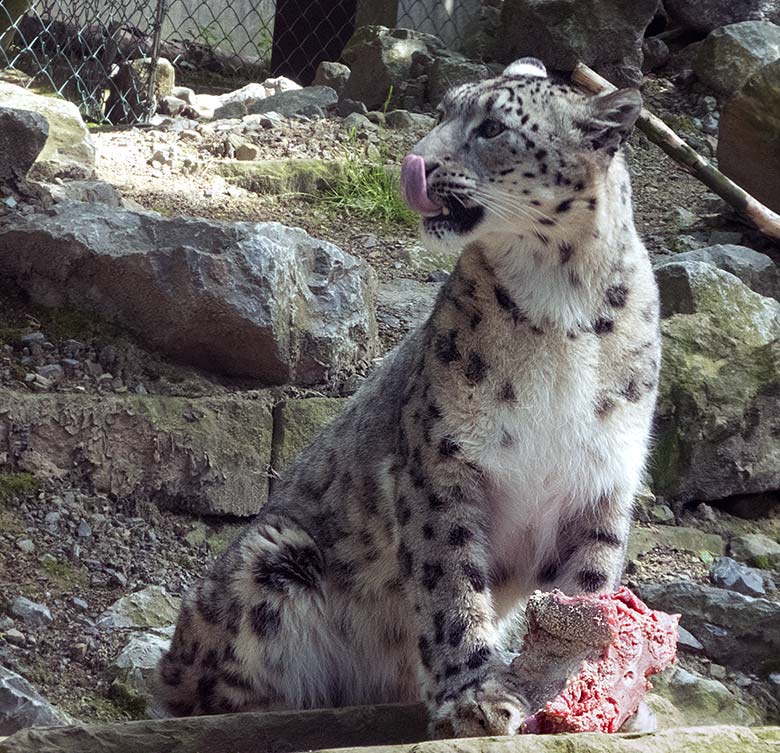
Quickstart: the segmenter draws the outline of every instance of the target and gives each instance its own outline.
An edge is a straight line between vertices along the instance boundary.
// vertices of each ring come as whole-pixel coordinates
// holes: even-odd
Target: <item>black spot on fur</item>
[[[438,611],[433,614],[434,634],[434,643],[438,645],[444,642],[444,625],[445,617],[443,611]]]
[[[614,400],[604,394],[603,396],[599,397],[596,404],[595,410],[597,417],[604,418],[612,412],[616,406]]]
[[[173,662],[169,654],[166,654],[160,662],[160,677],[165,684],[171,686],[177,686],[181,684],[183,677],[183,670],[181,666]]]
[[[256,636],[261,639],[265,639],[273,637],[279,630],[281,623],[280,613],[266,602],[262,602],[252,607],[249,613],[251,627]]]
[[[621,394],[630,402],[634,403],[640,401],[642,394],[635,380],[631,379],[623,389]]]
[[[208,669],[214,669],[218,666],[219,662],[219,654],[215,649],[211,649],[206,652],[202,658],[201,662],[202,666]]]
[[[448,543],[452,546],[460,547],[466,544],[473,536],[472,532],[463,526],[461,525],[456,525],[451,528],[448,538]]]
[[[450,628],[448,636],[448,641],[450,646],[455,647],[459,646],[462,643],[467,627],[466,623],[460,618],[456,618]]]
[[[398,558],[401,574],[406,577],[411,576],[413,568],[413,557],[412,553],[405,544],[401,542],[398,549]]]
[[[567,212],[571,209],[574,199],[567,199],[562,201],[557,205],[555,209],[556,213],[563,213]]]
[[[614,321],[604,317],[602,317],[593,322],[593,329],[594,333],[600,336],[613,332],[614,328]]]
[[[429,508],[432,510],[439,510],[443,508],[445,503],[443,498],[439,496],[434,493],[430,493],[428,498]]]
[[[220,680],[228,686],[232,688],[247,691],[253,690],[253,684],[249,679],[236,670],[230,669],[232,670],[225,670],[220,673]]]
[[[541,218],[536,221],[545,226],[555,226],[557,223],[554,219],[548,218]]]
[[[511,381],[506,381],[502,386],[499,392],[498,396],[501,401],[510,402],[515,402],[517,398],[514,387]]]
[[[217,678],[211,674],[204,674],[199,678],[196,689],[197,698],[202,711],[207,714],[214,710],[214,693],[217,682]]]
[[[448,364],[460,358],[457,348],[456,342],[457,336],[457,330],[451,330],[446,334],[442,334],[437,336],[434,343],[434,349],[437,357],[443,364]]]
[[[476,565],[470,562],[466,562],[462,564],[462,569],[470,584],[476,593],[480,593],[484,592],[486,588],[486,577],[483,571]]]
[[[418,648],[422,664],[429,672],[432,668],[431,655],[431,651],[429,643],[425,636],[421,635],[418,641]]]
[[[577,582],[581,589],[587,593],[595,592],[604,588],[608,582],[608,575],[601,571],[587,569],[579,572],[577,576]]]
[[[433,526],[429,523],[423,524],[422,531],[423,537],[427,540],[433,540],[435,537],[435,532]]]
[[[558,576],[560,567],[558,561],[551,561],[544,565],[540,570],[538,576],[539,580],[543,583],[549,583],[555,580]]]
[[[411,509],[407,502],[405,497],[402,495],[397,499],[396,510],[396,515],[399,525],[404,526],[408,524],[412,515]]]
[[[282,546],[278,551],[273,553],[263,552],[259,553],[252,564],[252,573],[255,581],[259,586],[280,592],[284,592],[291,587],[298,587],[310,589],[318,589],[323,572],[323,564],[322,555],[314,545],[296,545],[288,544]]]
[[[444,674],[445,678],[450,678],[459,674],[461,670],[459,665],[455,664],[447,664],[444,670]]]
[[[524,316],[506,289],[503,286],[497,285],[493,287],[496,300],[501,308],[509,312],[512,316],[514,323],[517,324],[525,319]]]
[[[597,206],[597,199],[595,198],[590,198],[588,201],[588,208],[594,212]]]
[[[428,562],[423,563],[422,574],[422,584],[427,590],[432,591],[435,589],[439,581],[444,574],[442,566],[439,562]]]
[[[491,651],[489,647],[483,647],[478,649],[471,654],[467,661],[467,667],[471,670],[477,669],[486,664],[490,656]]]
[[[594,541],[616,548],[622,548],[622,541],[619,536],[612,532],[596,529],[591,532],[590,538]]]
[[[444,457],[451,457],[457,453],[460,449],[459,444],[449,437],[443,437],[439,444],[438,450],[440,455]]]
[[[468,381],[476,384],[481,382],[487,374],[488,368],[479,353],[472,351],[469,355],[467,364],[464,370],[464,373]]]
[[[618,284],[608,288],[606,292],[606,299],[609,305],[614,308],[623,308],[626,304],[628,294],[628,290],[624,284]]]

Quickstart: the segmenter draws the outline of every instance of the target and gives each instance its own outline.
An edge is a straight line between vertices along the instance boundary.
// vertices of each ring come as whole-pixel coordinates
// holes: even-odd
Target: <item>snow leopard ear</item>
[[[605,150],[612,156],[628,137],[642,109],[642,100],[640,92],[636,89],[622,89],[612,93],[595,97],[589,100],[587,118],[579,124],[586,143],[594,150]]]
[[[538,59],[531,57],[525,57],[517,60],[512,63],[503,71],[503,75],[508,77],[523,76],[547,77],[547,71],[545,65]]]

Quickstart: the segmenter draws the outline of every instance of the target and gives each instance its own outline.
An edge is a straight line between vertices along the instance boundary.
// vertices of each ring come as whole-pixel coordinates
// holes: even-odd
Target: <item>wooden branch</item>
[[[652,141],[684,168],[748,219],[763,233],[775,239],[780,239],[780,216],[755,198],[714,167],[711,162],[699,154],[678,136],[667,124],[647,110],[643,108],[637,120],[637,127]],[[584,89],[595,94],[615,91],[617,87],[584,64],[579,62],[572,74],[572,81]]]

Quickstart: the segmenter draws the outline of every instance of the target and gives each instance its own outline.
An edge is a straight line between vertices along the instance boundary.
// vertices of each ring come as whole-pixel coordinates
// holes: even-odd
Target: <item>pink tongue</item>
[[[434,202],[428,197],[427,188],[425,161],[421,156],[411,154],[406,156],[402,164],[400,180],[401,192],[403,197],[412,210],[424,216],[434,216],[440,213],[442,205]]]

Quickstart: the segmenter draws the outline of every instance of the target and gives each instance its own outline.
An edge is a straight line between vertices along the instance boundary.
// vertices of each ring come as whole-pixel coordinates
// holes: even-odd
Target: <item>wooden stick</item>
[[[722,173],[681,139],[667,124],[647,110],[643,108],[637,120],[637,126],[648,138],[688,171],[747,218],[763,233],[775,239],[780,239],[780,216],[760,202]],[[572,81],[584,89],[595,94],[615,91],[617,87],[584,64],[579,62],[572,74]]]

